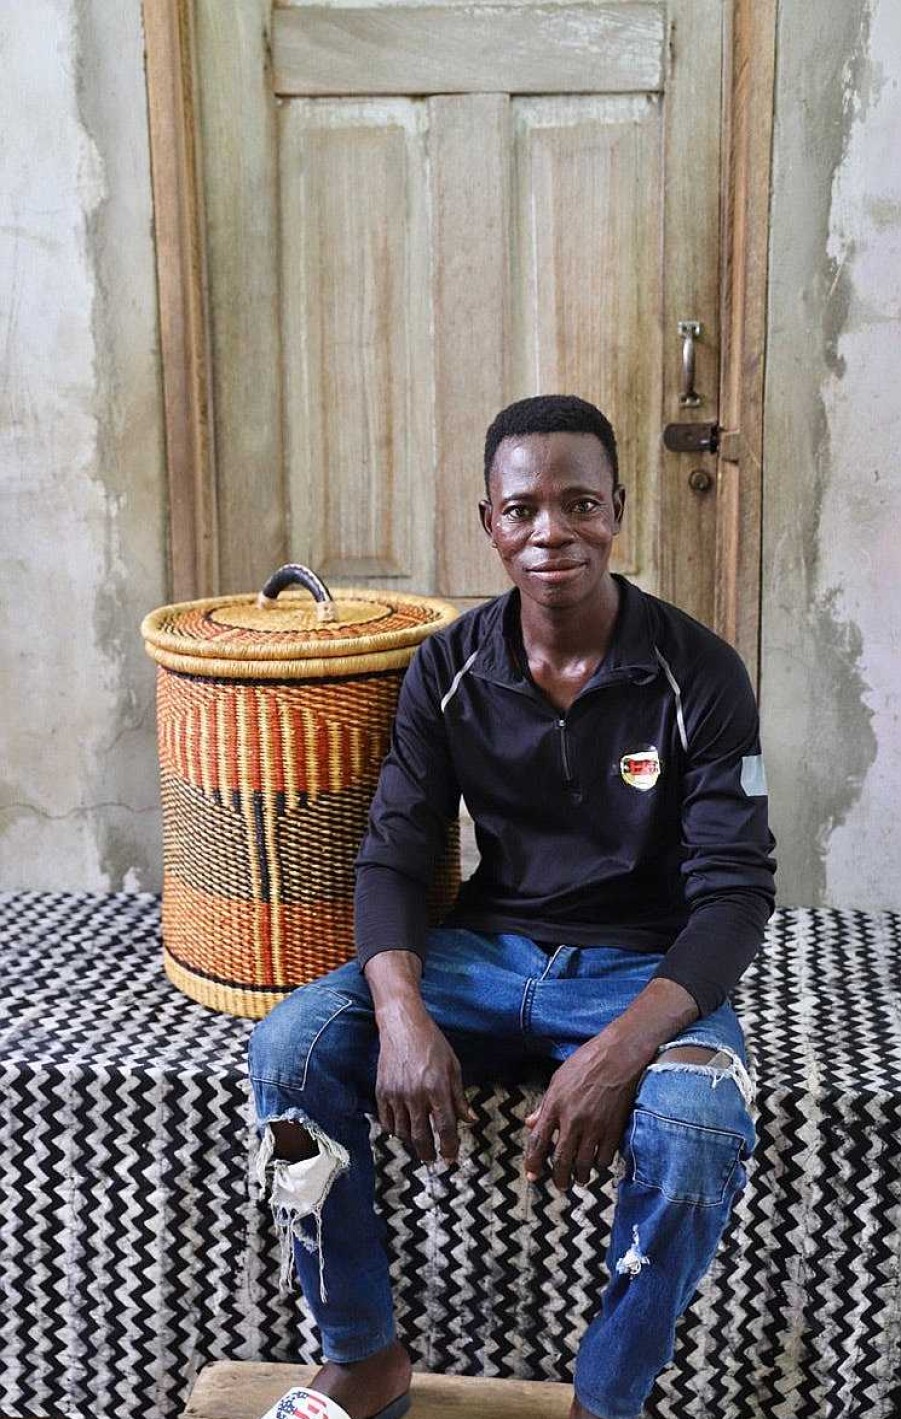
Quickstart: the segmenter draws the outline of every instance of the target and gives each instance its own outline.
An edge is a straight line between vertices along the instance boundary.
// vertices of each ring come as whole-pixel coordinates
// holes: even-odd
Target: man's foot
[[[310,1381],[310,1387],[336,1400],[353,1419],[369,1419],[408,1391],[411,1382],[412,1368],[408,1353],[401,1343],[395,1339],[389,1346],[360,1361],[343,1365],[329,1360]]]

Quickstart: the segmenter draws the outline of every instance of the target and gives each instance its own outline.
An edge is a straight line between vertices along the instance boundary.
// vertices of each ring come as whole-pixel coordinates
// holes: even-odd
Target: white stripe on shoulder
[[[455,674],[449,689],[443,697],[440,703],[440,708],[442,713],[445,711],[446,707],[455,694],[464,675],[470,668],[479,653],[478,649],[473,652],[460,669]]]
[[[681,743],[684,751],[688,752],[688,743],[683,714],[681,689],[669,664],[657,646],[654,644],[654,653],[665,674],[674,694],[676,705],[676,717]]]

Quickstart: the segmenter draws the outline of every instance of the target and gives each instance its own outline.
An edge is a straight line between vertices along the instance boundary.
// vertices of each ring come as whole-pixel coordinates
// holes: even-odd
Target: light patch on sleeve
[[[741,767],[741,786],[746,796],[768,796],[768,791],[764,764],[762,754],[750,756],[743,756]]]

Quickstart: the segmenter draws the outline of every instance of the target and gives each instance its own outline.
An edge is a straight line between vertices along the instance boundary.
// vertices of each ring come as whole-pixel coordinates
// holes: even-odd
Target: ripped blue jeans
[[[641,1078],[620,1146],[621,1170],[607,1262],[608,1282],[579,1347],[574,1379],[577,1396],[589,1411],[606,1419],[635,1419],[674,1347],[675,1326],[713,1258],[735,1200],[746,1184],[745,1165],[757,1140],[749,1109],[753,1096],[741,1024],[728,1002],[666,1043]],[[367,1115],[373,1113],[378,1043],[369,987],[353,961],[291,994],[254,1028],[248,1048],[260,1137],[259,1175],[267,1190],[283,1238],[285,1278],[292,1263],[321,1333],[326,1357],[347,1364],[387,1346],[395,1334],[383,1227],[373,1210],[374,1176]],[[421,988],[426,1007],[459,1056],[465,1084],[528,1075],[537,1058],[560,1062],[620,1015],[651,978],[662,957],[608,946],[559,946],[551,956],[521,934],[487,935],[443,928],[431,932]],[[294,1163],[276,1158],[270,1123],[281,1120],[302,1122],[319,1146],[314,1158]],[[667,1048],[693,1043],[719,1052],[705,1064],[666,1058]]]

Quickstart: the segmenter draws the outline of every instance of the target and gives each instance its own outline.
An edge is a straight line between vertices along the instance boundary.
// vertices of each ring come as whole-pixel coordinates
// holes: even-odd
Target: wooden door
[[[723,508],[736,518],[715,454],[669,454],[660,439],[668,421],[719,422],[721,294],[724,287],[724,72],[731,74],[734,0],[602,0],[586,4],[279,4],[250,0],[145,0],[149,43],[160,45],[160,8],[178,16],[168,44],[180,47],[182,90],[197,103],[181,183],[194,202],[196,323],[205,333],[200,445],[194,449],[192,591],[253,589],[283,559],[307,561],[328,581],[432,591],[468,602],[504,588],[478,523],[484,431],[504,403],[537,392],[575,392],[601,405],[617,428],[629,504],[614,566],[713,625],[718,623],[724,568]],[[680,320],[699,320],[694,407],[682,406]],[[160,138],[154,148],[157,203]]]

